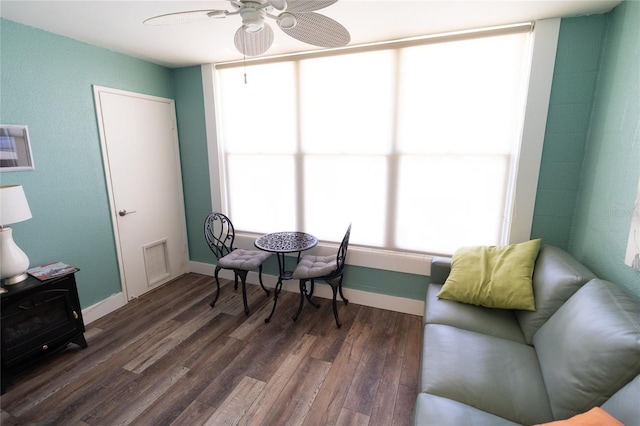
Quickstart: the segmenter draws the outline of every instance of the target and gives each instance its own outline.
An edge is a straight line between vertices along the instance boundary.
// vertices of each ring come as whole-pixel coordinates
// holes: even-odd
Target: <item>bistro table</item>
[[[269,322],[276,308],[277,300],[283,284],[283,280],[291,280],[293,272],[286,269],[286,253],[297,253],[297,263],[300,259],[301,252],[315,247],[319,240],[313,235],[303,232],[277,232],[264,235],[258,238],[254,243],[257,248],[266,251],[275,253],[278,259],[279,273],[278,280],[274,292],[274,302],[272,310],[269,316],[265,321],[265,324]]]

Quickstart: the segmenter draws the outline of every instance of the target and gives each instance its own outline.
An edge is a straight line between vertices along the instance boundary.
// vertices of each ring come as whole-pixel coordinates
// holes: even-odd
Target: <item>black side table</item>
[[[39,280],[31,276],[24,281],[14,285],[3,287],[6,291],[1,294],[1,317],[0,321],[1,337],[1,391],[4,393],[12,375],[29,367],[42,359],[62,350],[70,343],[74,343],[83,348],[88,346],[83,334],[85,330],[76,286],[75,275],[71,274],[44,281]]]

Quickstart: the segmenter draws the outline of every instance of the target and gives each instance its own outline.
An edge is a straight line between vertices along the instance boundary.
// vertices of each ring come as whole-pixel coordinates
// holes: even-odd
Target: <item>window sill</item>
[[[348,251],[347,264],[350,265],[418,275],[429,276],[433,257],[428,255],[424,255],[412,253],[403,253],[385,250],[354,246],[350,245]],[[255,234],[243,233],[236,233],[235,245],[237,248],[250,249],[255,249],[254,242],[257,236]],[[325,255],[335,254],[337,252],[338,244],[320,242],[317,246],[310,250],[304,252],[304,254]]]

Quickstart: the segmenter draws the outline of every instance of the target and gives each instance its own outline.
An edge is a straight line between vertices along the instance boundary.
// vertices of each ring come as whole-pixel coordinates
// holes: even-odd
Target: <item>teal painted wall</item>
[[[92,90],[93,84],[165,97],[173,98],[172,70],[3,19],[0,23],[0,123],[5,124],[23,124],[29,126],[35,171],[0,173],[1,184],[23,184],[33,216],[30,220],[13,225],[15,242],[28,254],[32,266],[58,260],[75,265],[82,270],[76,275],[83,309],[121,291],[120,282]]]
[[[175,91],[176,111],[180,144],[181,164],[184,192],[190,260],[195,261],[209,263],[213,260],[212,253],[206,244],[203,235],[203,226],[205,218],[211,211],[212,205],[205,121],[201,66],[174,69],[173,74]]]
[[[549,244],[568,250],[571,228],[575,211],[587,137],[606,25],[606,15],[595,15],[588,17],[562,19],[557,50],[547,124],[544,142],[531,237],[541,238],[545,244]]]
[[[569,246],[569,251],[601,277],[626,287],[640,296],[640,274],[624,264],[627,242],[640,172],[640,2],[626,1],[606,16],[606,35],[587,140],[579,192]]]

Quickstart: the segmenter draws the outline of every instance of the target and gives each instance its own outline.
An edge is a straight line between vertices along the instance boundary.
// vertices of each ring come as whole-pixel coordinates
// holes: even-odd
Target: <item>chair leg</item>
[[[317,308],[321,308],[319,304],[312,301],[311,299],[313,296],[314,288],[315,284],[314,279],[310,279],[310,291],[306,291],[305,292],[306,299],[307,299],[310,304]],[[306,290],[306,286],[305,289]]]
[[[293,321],[296,321],[303,308],[304,301],[306,289],[306,280],[302,279],[299,281],[300,295],[300,300],[298,309],[294,316],[292,317]]]
[[[342,286],[342,276],[340,276],[340,278],[338,286],[339,292],[342,299],[345,304],[345,305],[349,303],[348,299],[345,298],[343,293]]]
[[[262,279],[262,265],[260,265],[259,268],[259,281],[262,288],[266,293],[267,297],[268,296],[270,295],[270,291],[264,286]]]
[[[337,327],[337,328],[341,328],[341,324],[339,320],[337,309],[337,302],[336,300],[337,296],[337,292],[338,290],[336,286],[332,285],[331,286],[333,293],[333,311]]]
[[[339,291],[344,303],[348,303],[342,294],[341,285],[342,287],[342,275],[331,279],[326,280],[331,287],[333,292],[333,309],[334,315],[336,322],[337,327],[340,328],[341,324],[339,320],[337,309],[337,295]]]
[[[277,303],[278,296],[281,290],[283,284],[281,279],[279,278],[274,289],[274,301],[272,309],[270,315],[265,319],[265,323],[269,323],[275,311]]]
[[[315,288],[316,284],[313,278],[311,278],[311,285],[309,286],[310,290],[306,292],[305,291],[305,296],[307,296],[307,300],[315,307],[319,309],[320,308],[320,304],[315,302],[311,299],[313,296],[313,292]]]
[[[217,265],[214,274],[214,276],[216,281],[217,289],[216,295],[214,299],[210,304],[211,307],[213,308],[215,305],[218,299],[220,292],[220,287],[219,283],[218,274],[221,269],[222,268],[218,266]]]
[[[238,277],[240,277],[242,286],[242,292],[243,300],[245,315],[249,316],[249,311],[247,299],[246,286],[246,278],[248,271],[246,270],[235,270],[235,284],[237,288],[238,281]]]

